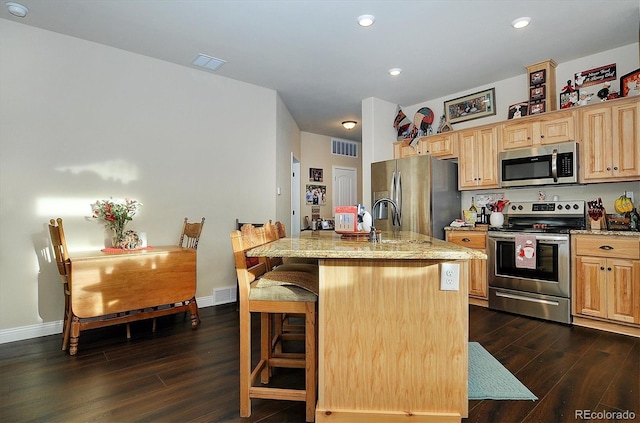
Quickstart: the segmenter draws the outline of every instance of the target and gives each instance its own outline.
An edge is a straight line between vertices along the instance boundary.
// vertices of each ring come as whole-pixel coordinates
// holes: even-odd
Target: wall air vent
[[[337,155],[355,158],[359,157],[358,156],[358,143],[356,142],[334,138],[332,138],[331,148],[331,152],[333,155]]]
[[[190,63],[195,66],[204,68],[211,71],[217,71],[222,65],[226,63],[226,61],[221,59],[206,55],[200,54]]]

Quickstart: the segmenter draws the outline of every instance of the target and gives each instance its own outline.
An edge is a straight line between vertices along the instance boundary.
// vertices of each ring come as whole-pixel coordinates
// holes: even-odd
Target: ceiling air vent
[[[358,158],[358,142],[349,141],[335,138],[332,138],[331,154],[336,155]]]
[[[206,55],[200,54],[190,63],[195,66],[200,67],[213,71],[217,71],[222,65],[226,63],[226,61],[221,59]]]

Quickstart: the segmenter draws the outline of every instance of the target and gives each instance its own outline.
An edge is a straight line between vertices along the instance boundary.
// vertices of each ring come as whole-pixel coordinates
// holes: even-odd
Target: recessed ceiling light
[[[393,68],[388,71],[390,75],[394,76],[398,76],[402,71],[402,69],[400,68]]]
[[[341,123],[343,127],[348,130],[352,130],[357,124],[357,122],[355,121],[345,121]]]
[[[516,19],[512,22],[512,26],[517,29],[520,29],[525,27],[529,25],[531,18],[527,17],[523,17]]]
[[[373,15],[365,14],[367,15],[362,15],[357,18],[358,24],[363,27],[368,27],[372,25],[375,21],[375,17]]]
[[[21,4],[13,2],[6,2],[5,5],[10,13],[15,16],[18,17],[22,18],[26,16],[28,12],[28,8],[24,6]]]

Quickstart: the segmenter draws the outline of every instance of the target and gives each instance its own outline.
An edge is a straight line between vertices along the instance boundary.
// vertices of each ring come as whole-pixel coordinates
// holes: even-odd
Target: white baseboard
[[[0,330],[0,344],[46,336],[62,333],[62,320],[59,321],[47,322],[20,327]],[[222,304],[223,303],[214,304],[214,300],[213,296],[197,297],[198,308],[202,308]],[[235,300],[229,302],[234,302]]]

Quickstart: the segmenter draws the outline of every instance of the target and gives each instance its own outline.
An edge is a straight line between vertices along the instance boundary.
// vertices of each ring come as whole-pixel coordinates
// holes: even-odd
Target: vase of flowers
[[[127,198],[123,199],[111,199],[107,200],[99,200],[91,204],[92,212],[92,218],[102,223],[113,233],[112,246],[118,248],[123,248],[122,245],[130,245],[130,243],[123,243],[127,223],[131,221],[139,209],[142,204],[135,200]]]

